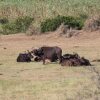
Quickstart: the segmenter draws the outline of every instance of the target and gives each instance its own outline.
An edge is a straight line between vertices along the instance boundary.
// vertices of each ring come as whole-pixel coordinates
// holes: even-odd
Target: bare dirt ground
[[[26,36],[25,34],[5,35],[1,35],[0,38],[0,100],[52,100],[99,100],[100,98],[100,88],[98,84],[99,84],[100,79],[99,75],[100,69],[100,62],[91,62],[93,66],[92,70],[89,66],[87,67],[62,67],[58,64],[54,63],[52,64],[42,65],[42,62],[38,63],[33,62],[29,63],[17,63],[16,60],[17,57],[20,52],[23,52],[29,49],[30,51],[32,47],[39,47],[44,45],[51,46],[58,46],[62,48],[64,54],[65,53],[70,53],[77,52],[80,56],[84,56],[85,57],[91,61],[95,59],[100,59],[100,31],[95,31],[97,32],[90,32],[92,33],[84,32],[81,33],[77,36],[75,36],[71,38],[66,38],[63,36],[58,35],[60,34],[52,34],[44,35],[36,36],[38,35],[32,36]]]

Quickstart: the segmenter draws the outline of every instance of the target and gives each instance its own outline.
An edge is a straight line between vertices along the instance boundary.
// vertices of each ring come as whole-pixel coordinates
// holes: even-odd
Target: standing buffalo
[[[29,53],[20,53],[17,58],[17,62],[31,62],[31,58],[33,58],[32,54],[30,53],[32,52],[27,52]]]
[[[35,56],[39,57],[43,60],[43,64],[45,64],[45,60],[48,59],[52,62],[54,62],[58,60],[58,58],[60,63],[61,61],[62,53],[62,49],[59,47],[56,46],[52,47],[44,46],[38,49],[34,49],[32,52]]]

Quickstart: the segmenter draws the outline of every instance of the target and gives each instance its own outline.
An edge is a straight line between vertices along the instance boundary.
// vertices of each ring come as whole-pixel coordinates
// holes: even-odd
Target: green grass
[[[33,100],[49,100],[53,99],[58,100],[66,100],[70,99],[74,100],[74,98],[77,98],[77,94],[81,91],[83,92],[79,95],[81,96],[85,96],[83,95],[87,96],[83,98],[90,98],[90,96],[88,94],[92,95],[95,92],[96,88],[95,84],[91,81],[90,76],[92,76],[92,73],[89,71],[83,68],[62,68],[57,64],[42,65],[42,63],[33,63],[35,62],[29,63],[21,63],[19,64],[14,62],[14,60],[12,64],[10,60],[9,61],[3,64],[0,68],[2,74],[0,81],[0,99],[3,100],[14,100],[15,97],[16,99],[17,100],[28,100],[26,99]],[[87,91],[86,89],[85,91],[84,87],[88,87]],[[90,83],[91,85],[93,87],[90,87]]]
[[[0,64],[2,61],[2,64],[0,66],[0,74],[3,74],[1,75],[0,76],[0,100],[14,100],[16,97],[16,100],[28,100],[26,99],[33,100],[62,100],[76,100],[80,97],[81,98],[88,99],[92,97],[97,89],[96,85],[95,84],[91,79],[95,74],[88,70],[82,67],[66,67],[64,68],[57,64],[56,63],[52,64],[43,65],[42,62],[38,63],[34,62],[28,63],[17,63],[16,60],[16,54],[13,54],[13,58],[10,54],[3,55],[3,53],[2,52],[2,56],[0,59]]]
[[[58,15],[69,16],[75,16],[84,15],[91,16],[91,15],[93,16],[97,14],[97,16],[100,12],[100,0],[0,0],[0,16],[5,16],[11,19],[13,19],[19,16],[27,15],[31,16],[35,18],[35,21],[34,26],[39,26],[41,21],[42,21],[48,18],[54,17]]]
[[[100,1],[98,0],[93,1],[95,0],[62,0],[64,1],[60,0],[27,0],[29,1],[25,0],[2,0],[0,4],[0,7],[12,6],[14,5],[20,9],[20,10],[22,9],[23,10],[27,10],[26,12],[30,14],[34,13],[35,14],[40,14],[37,16],[41,16],[40,15],[45,17],[47,16],[48,18],[51,14],[51,16],[57,14],[57,15],[60,14],[64,15],[68,14],[66,15],[73,14],[71,15],[75,14],[76,15],[82,13],[93,14],[93,10],[97,10],[97,12],[100,8],[100,4],[99,6]],[[94,13],[96,13],[95,11]]]

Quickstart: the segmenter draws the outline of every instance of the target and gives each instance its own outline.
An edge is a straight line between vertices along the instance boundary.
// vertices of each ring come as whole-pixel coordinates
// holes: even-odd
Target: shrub
[[[54,31],[62,24],[60,23],[65,23],[63,24],[70,26],[68,27],[77,28],[78,30],[82,29],[83,25],[84,27],[84,20],[82,18],[76,17],[76,18],[69,16],[68,17],[64,16],[58,16],[52,19],[48,19],[45,21],[41,23],[41,32]]]
[[[16,27],[17,25],[16,29],[17,27],[18,32],[25,32],[27,30],[34,19],[30,17],[26,16],[26,17],[16,19],[15,22]]]
[[[17,18],[15,21],[7,23],[3,25],[2,24],[3,33],[6,34],[12,34],[22,32],[26,32],[26,30],[27,30],[34,19],[30,17],[26,16],[27,17]]]
[[[13,34],[18,32],[16,24],[15,24],[12,22],[2,25],[3,33],[4,34]]]

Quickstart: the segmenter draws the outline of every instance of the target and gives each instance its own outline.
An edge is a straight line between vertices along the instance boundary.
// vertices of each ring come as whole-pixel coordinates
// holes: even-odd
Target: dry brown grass
[[[25,50],[30,49],[33,47],[39,47],[43,45],[54,46],[54,45],[59,46],[63,49],[63,53],[71,53],[76,52],[80,54],[80,56],[83,56],[87,58],[91,61],[94,59],[99,59],[100,57],[100,36],[99,32],[95,32],[89,33],[81,32],[77,37],[75,36],[71,38],[67,38],[59,36],[60,35],[56,33],[52,34],[36,36],[27,36],[23,34],[8,35],[6,36],[1,35],[0,38],[0,100],[51,100],[98,100],[100,94],[98,84],[98,78],[96,73],[90,70],[87,70],[90,68],[78,67],[62,67],[58,64],[54,63],[52,64],[42,65],[42,63],[37,63],[33,62],[29,63],[18,63],[16,62],[16,58],[20,52],[24,52]],[[100,63],[98,62],[90,62],[95,65],[94,66],[98,72],[100,72],[100,68],[99,67]]]
[[[95,31],[99,30],[100,32],[100,15],[96,15],[94,16],[90,17],[92,18],[87,19],[84,26],[84,30],[89,31]]]

